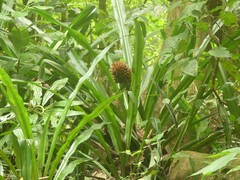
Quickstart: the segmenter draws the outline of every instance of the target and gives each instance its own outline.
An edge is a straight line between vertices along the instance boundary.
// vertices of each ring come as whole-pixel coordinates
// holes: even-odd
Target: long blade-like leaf
[[[24,140],[20,142],[20,146],[22,151],[21,152],[21,169],[22,175],[24,179],[31,179],[32,165],[32,149],[31,151],[32,142],[31,142],[27,140]]]
[[[97,9],[95,6],[91,5],[88,6],[81,11],[81,13],[79,13],[79,14],[72,22],[70,26],[70,27],[74,29],[78,29],[82,27],[83,27],[84,24],[89,23],[92,18],[93,18],[96,13],[95,13]]]
[[[12,172],[17,178],[18,179],[20,179],[20,176],[15,168],[5,153],[0,149],[0,155],[1,157],[5,162],[8,166]]]
[[[35,8],[30,9],[35,12],[36,12],[43,17],[48,20],[48,21],[61,26],[67,29],[68,30],[68,34],[70,34],[78,43],[89,51],[94,58],[96,54],[93,49],[92,49],[85,36],[77,31],[78,30],[73,29],[70,27],[61,22],[54,18],[49,14],[45,11]]]
[[[132,70],[131,77],[132,75],[131,82],[131,89],[133,93],[133,97],[130,101],[128,112],[128,117],[126,125],[126,135],[125,133],[126,139],[126,148],[129,149],[130,147],[132,132],[132,128],[136,120],[136,118],[138,110],[139,100],[139,96],[141,84],[142,74],[143,54],[144,42],[144,38],[140,22],[136,21],[135,22],[135,40],[134,53],[134,57],[132,66]]]
[[[60,120],[54,134],[52,143],[50,149],[46,165],[44,172],[44,175],[47,175],[50,165],[53,154],[58,137],[58,136],[60,133],[62,126],[63,123],[66,117],[72,103],[80,89],[84,81],[90,77],[99,61],[101,61],[103,57],[108,51],[112,45],[111,45],[106,48],[96,57],[91,66],[85,75],[80,78],[76,87],[72,93],[70,95]]]
[[[0,79],[4,85],[0,84],[0,88],[3,92],[12,108],[13,112],[14,112],[19,123],[26,139],[31,139],[32,137],[32,131],[30,123],[28,114],[24,106],[22,98],[18,93],[13,84],[9,76],[5,71],[4,69],[0,68]],[[5,89],[4,87],[5,85]]]
[[[58,165],[64,153],[69,146],[72,141],[76,136],[77,134],[84,126],[85,125],[96,117],[100,115],[109,105],[111,103],[122,95],[121,93],[119,94],[117,94],[107,99],[103,103],[99,104],[96,108],[92,113],[85,116],[83,118],[77,126],[70,132],[66,141],[61,147],[56,156],[55,159],[52,164],[49,175],[49,178],[52,179]]]
[[[79,135],[72,144],[68,151],[64,157],[62,161],[60,166],[59,167],[55,176],[54,175],[54,180],[58,180],[60,176],[63,176],[63,170],[64,172],[65,167],[66,167],[70,157],[76,150],[79,145],[83,142],[89,139],[93,132],[98,129],[102,128],[102,126],[106,123],[102,123],[100,124],[94,124],[91,128],[86,130]],[[65,177],[67,174],[64,175]]]
[[[131,68],[132,61],[132,57],[129,34],[128,29],[126,22],[126,14],[124,6],[123,0],[112,0],[112,2],[114,13],[115,18],[116,22],[119,32],[119,36],[121,44],[123,49],[123,54],[124,60]]]

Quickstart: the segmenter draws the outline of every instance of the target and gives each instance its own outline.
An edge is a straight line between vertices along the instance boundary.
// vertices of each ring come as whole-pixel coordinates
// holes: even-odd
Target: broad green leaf
[[[202,21],[195,23],[197,26],[198,30],[205,32],[208,32],[210,27],[209,23],[205,22],[200,22]]]
[[[223,21],[226,26],[230,26],[236,24],[237,26],[238,19],[237,17],[234,13],[226,11],[221,11],[220,16],[221,20]]]
[[[209,51],[209,54],[215,57],[222,58],[226,58],[231,57],[231,55],[229,51],[224,47],[220,46],[221,47],[217,47]]]
[[[185,61],[181,62],[180,67],[183,72],[188,75],[193,76],[197,76],[198,72],[198,64],[197,60],[193,59],[186,59],[188,60],[183,60]]]
[[[195,17],[197,18],[200,14],[200,11],[201,13],[203,6],[207,3],[204,1],[200,1],[202,2],[194,2],[186,5],[182,12],[181,13],[181,19],[183,19],[190,16]]]

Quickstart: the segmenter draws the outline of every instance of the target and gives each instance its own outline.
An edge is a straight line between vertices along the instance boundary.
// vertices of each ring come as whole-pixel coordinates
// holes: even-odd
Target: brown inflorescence
[[[126,84],[131,82],[131,71],[129,67],[124,62],[118,61],[116,62],[114,62],[111,67],[111,73],[113,77],[115,82],[120,84],[122,83]]]

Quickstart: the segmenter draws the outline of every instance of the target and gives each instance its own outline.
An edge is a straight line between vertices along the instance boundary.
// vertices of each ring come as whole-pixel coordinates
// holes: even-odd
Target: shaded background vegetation
[[[187,150],[211,154],[218,153],[213,158],[218,158],[200,171],[192,158],[191,163],[192,171],[188,175],[204,175],[221,176],[213,172],[222,168],[239,155],[240,118],[239,85],[240,81],[239,62],[240,53],[239,49],[240,39],[239,20],[240,16],[239,1],[235,0],[223,1],[177,1],[151,0],[139,1],[133,0],[65,1],[26,0],[22,1],[9,0],[0,2],[0,87],[1,91],[0,98],[0,175],[2,179],[73,179],[101,178],[106,179],[175,179],[171,174],[174,170],[173,160],[180,157],[191,159],[191,155],[182,153]],[[116,67],[126,77],[121,69],[125,66],[131,69],[131,80],[117,84],[111,73]],[[123,66],[111,67],[117,61],[123,62]],[[229,174],[239,170],[238,166],[234,169],[228,167]]]

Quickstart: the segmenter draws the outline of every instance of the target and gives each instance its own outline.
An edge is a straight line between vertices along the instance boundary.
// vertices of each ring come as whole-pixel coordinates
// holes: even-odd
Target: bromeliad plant
[[[99,38],[90,45],[82,30],[88,26],[88,21],[96,17],[96,6],[87,6],[68,26],[44,10],[48,9],[52,11],[52,7],[26,7],[20,17],[15,17],[18,21],[11,21],[10,15],[21,9],[19,5],[11,2],[3,4],[2,12],[10,21],[3,22],[2,45],[2,65],[5,69],[1,69],[1,90],[3,94],[1,98],[1,137],[1,147],[2,166],[7,166],[2,173],[2,177],[11,178],[36,179],[40,178],[53,179],[63,179],[72,173],[80,177],[89,176],[100,168],[104,174],[118,178],[127,174],[125,165],[127,160],[122,139],[124,132],[121,128],[125,118],[115,106],[108,106],[115,100],[121,98],[123,93],[114,82],[108,65],[102,60],[107,59],[109,50],[117,43],[112,43],[99,52],[94,47],[100,43]],[[92,76],[97,69],[103,71],[113,89],[108,94],[101,81]],[[44,25],[35,23],[35,16],[46,19],[46,26],[56,25],[56,30],[53,34],[39,30]],[[72,42],[82,46],[80,50],[71,48],[65,49]],[[120,165],[116,164],[115,153],[119,156]],[[91,63],[82,60],[90,55]],[[102,35],[108,38],[114,31]],[[25,39],[29,41],[25,44],[18,45]],[[106,138],[103,132],[102,127],[106,127]],[[16,31],[9,28],[13,24]],[[11,40],[18,36],[19,41]],[[55,38],[56,34],[64,40]],[[18,33],[15,37],[12,32]],[[104,151],[104,156],[99,152]],[[117,171],[121,168],[121,174]],[[120,117],[116,116],[114,110]],[[11,62],[13,66],[8,66]],[[8,74],[12,75],[11,79]]]
[[[237,85],[239,81],[235,65],[231,65],[226,74],[226,67],[230,64],[224,59],[232,57],[229,52],[237,48],[230,46],[232,39],[237,43],[239,35],[238,31],[231,37],[226,37],[219,45],[212,39],[225,23],[221,18],[211,27],[211,33],[204,38],[201,44],[197,45],[197,28],[204,29],[205,25],[201,20],[201,13],[205,6],[205,2],[196,2],[186,7],[177,21],[171,25],[171,33],[164,41],[160,57],[154,60],[147,59],[151,53],[146,52],[152,37],[148,35],[148,30],[147,22],[142,15],[151,12],[151,6],[147,4],[141,4],[142,11],[138,13],[130,13],[122,0],[112,0],[113,17],[105,20],[99,20],[97,8],[93,5],[84,6],[80,3],[81,9],[80,14],[70,15],[75,13],[67,8],[74,4],[53,4],[45,4],[35,4],[27,3],[25,7],[13,1],[1,3],[1,15],[5,17],[1,22],[1,67],[0,71],[1,107],[0,115],[1,123],[1,151],[0,176],[11,179],[55,179],[95,177],[122,179],[131,179],[148,178],[159,179],[167,176],[167,169],[169,165],[171,155],[180,150],[197,150],[207,146],[213,148],[212,142],[220,139],[226,134],[226,144],[232,145],[232,138],[238,137],[239,123],[238,98],[233,97],[239,90],[229,84],[232,77]],[[215,131],[207,127],[211,120],[218,114],[223,121]],[[207,102],[211,102],[212,110],[206,111]],[[55,5],[59,6],[60,15],[53,10]],[[103,21],[105,31],[100,31]],[[211,44],[212,50],[207,49]],[[233,3],[230,9],[235,7]]]

